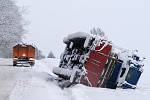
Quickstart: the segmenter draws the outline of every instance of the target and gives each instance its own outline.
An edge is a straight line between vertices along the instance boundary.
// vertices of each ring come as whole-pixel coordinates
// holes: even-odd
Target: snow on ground
[[[52,82],[52,77],[49,73],[50,70],[44,64],[44,62],[36,61],[36,63],[34,67],[13,67],[10,59],[0,59],[1,60],[0,64],[3,63],[0,66],[0,100],[59,100],[71,100],[68,98],[70,97],[66,95],[65,92]]]
[[[36,73],[32,72],[31,74],[30,72],[25,74],[24,74],[20,76],[19,77],[15,87],[12,92],[10,98],[9,96],[9,100],[68,100],[68,96],[64,95],[64,92],[57,86],[53,83],[50,81],[52,80],[48,80],[49,76],[48,74],[44,73]],[[23,78],[25,79],[22,79]]]
[[[72,96],[70,96],[74,99],[72,100],[101,100],[99,99],[106,100],[132,100],[130,99],[139,100],[147,100],[147,98],[149,98],[150,91],[148,90],[139,89],[133,90],[128,90],[130,89],[126,90],[120,89],[115,90],[100,88],[94,88],[88,87],[81,85],[77,85],[71,89],[69,89],[70,92]]]
[[[36,61],[36,63],[34,67],[15,67],[11,66],[12,64],[12,60],[8,59],[0,59],[0,100],[101,100],[121,100],[132,100],[130,99],[139,100],[147,100],[150,96],[149,97],[150,91],[150,81],[149,76],[150,76],[147,70],[150,69],[149,67],[146,67],[146,71],[143,74],[138,85],[138,88],[134,90],[130,89],[125,90],[121,89],[113,90],[109,89],[97,88],[88,87],[80,84],[75,86],[74,87],[62,90],[53,82],[53,78],[54,74],[52,72],[53,67],[57,67],[59,62],[59,59],[44,59],[40,61]]]
[[[52,73],[52,71],[54,67],[58,67],[60,60],[59,59],[47,58],[48,59],[43,59],[41,60],[42,64],[46,66],[47,68],[47,69],[51,75],[55,76],[56,75]]]
[[[150,97],[150,79],[148,77],[150,76],[149,73],[150,68],[148,67],[148,62],[144,62],[147,63],[146,65],[145,63],[144,70],[145,70],[141,77],[139,82],[138,85],[137,89],[133,90],[134,89],[120,89],[114,90],[110,89],[98,88],[88,87],[80,84],[68,89],[64,89],[64,93],[65,92],[70,96],[71,100],[97,100],[101,99],[106,100],[121,100],[119,99],[124,100],[131,100],[131,98],[135,100],[141,100],[141,99],[145,100]],[[51,59],[44,59],[44,62],[48,64],[49,62],[49,67],[54,61]],[[55,66],[57,65],[58,67],[57,63]]]

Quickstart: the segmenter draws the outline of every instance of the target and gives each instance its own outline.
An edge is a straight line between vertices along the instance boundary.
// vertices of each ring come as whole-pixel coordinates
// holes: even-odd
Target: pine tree
[[[48,58],[55,58],[55,57],[52,51],[51,50],[47,57]]]

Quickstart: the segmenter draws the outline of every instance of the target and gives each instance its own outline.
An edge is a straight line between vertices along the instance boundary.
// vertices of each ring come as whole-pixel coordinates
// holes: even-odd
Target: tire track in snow
[[[11,66],[12,64],[12,60],[10,59],[0,59],[0,65],[1,63],[0,68],[0,100],[8,100],[9,96],[10,96],[11,92],[14,88],[16,84],[16,74],[22,70],[22,67],[21,69],[16,67]]]
[[[17,77],[16,78],[16,83],[15,87],[11,93],[9,100],[70,100],[70,97],[61,89],[53,82],[51,81],[53,80],[51,75],[49,75],[49,70],[48,66],[44,65],[42,62],[38,61],[36,61],[36,64],[32,69],[25,72],[22,71],[18,73]]]

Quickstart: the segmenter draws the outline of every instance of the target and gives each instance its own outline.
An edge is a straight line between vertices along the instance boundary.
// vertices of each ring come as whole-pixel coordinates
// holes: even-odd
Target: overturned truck
[[[52,72],[59,76],[58,77],[57,80],[60,87],[68,87],[79,83],[82,84],[93,87],[98,87],[116,89],[117,87],[128,88],[136,88],[136,85],[140,77],[143,70],[142,67],[144,66],[142,63],[143,60],[137,55],[137,51],[132,51],[123,49],[113,45],[111,41],[108,41],[107,37],[103,34],[100,35],[90,34],[82,32],[79,32],[71,34],[64,38],[64,42],[66,45],[66,47],[61,59],[59,66],[54,68]]]

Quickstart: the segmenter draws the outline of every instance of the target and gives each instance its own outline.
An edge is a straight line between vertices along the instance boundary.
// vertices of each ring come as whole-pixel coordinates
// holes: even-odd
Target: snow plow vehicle
[[[58,80],[58,85],[63,88],[65,87],[69,87],[76,84],[82,84],[93,87],[98,87],[116,89],[117,87],[128,88],[135,88],[136,85],[139,79],[142,72],[142,70],[143,64],[141,64],[142,60],[136,59],[138,58],[132,59],[133,55],[137,57],[134,53],[124,49],[123,50],[113,45],[111,41],[108,41],[107,37],[104,35],[102,31],[97,30],[98,34],[99,35],[85,33],[83,32],[79,32],[71,34],[64,38],[64,42],[66,45],[66,47],[61,59],[59,66],[54,68],[53,71],[54,74],[58,75],[57,82]],[[126,54],[127,56],[125,60],[125,57],[121,54],[124,52],[130,52]],[[135,62],[134,60],[136,60],[136,64]]]
[[[16,66],[22,64],[20,65],[26,64],[30,64],[28,65],[34,66],[35,62],[35,47],[31,45],[23,44],[19,44],[13,47],[13,66]]]

